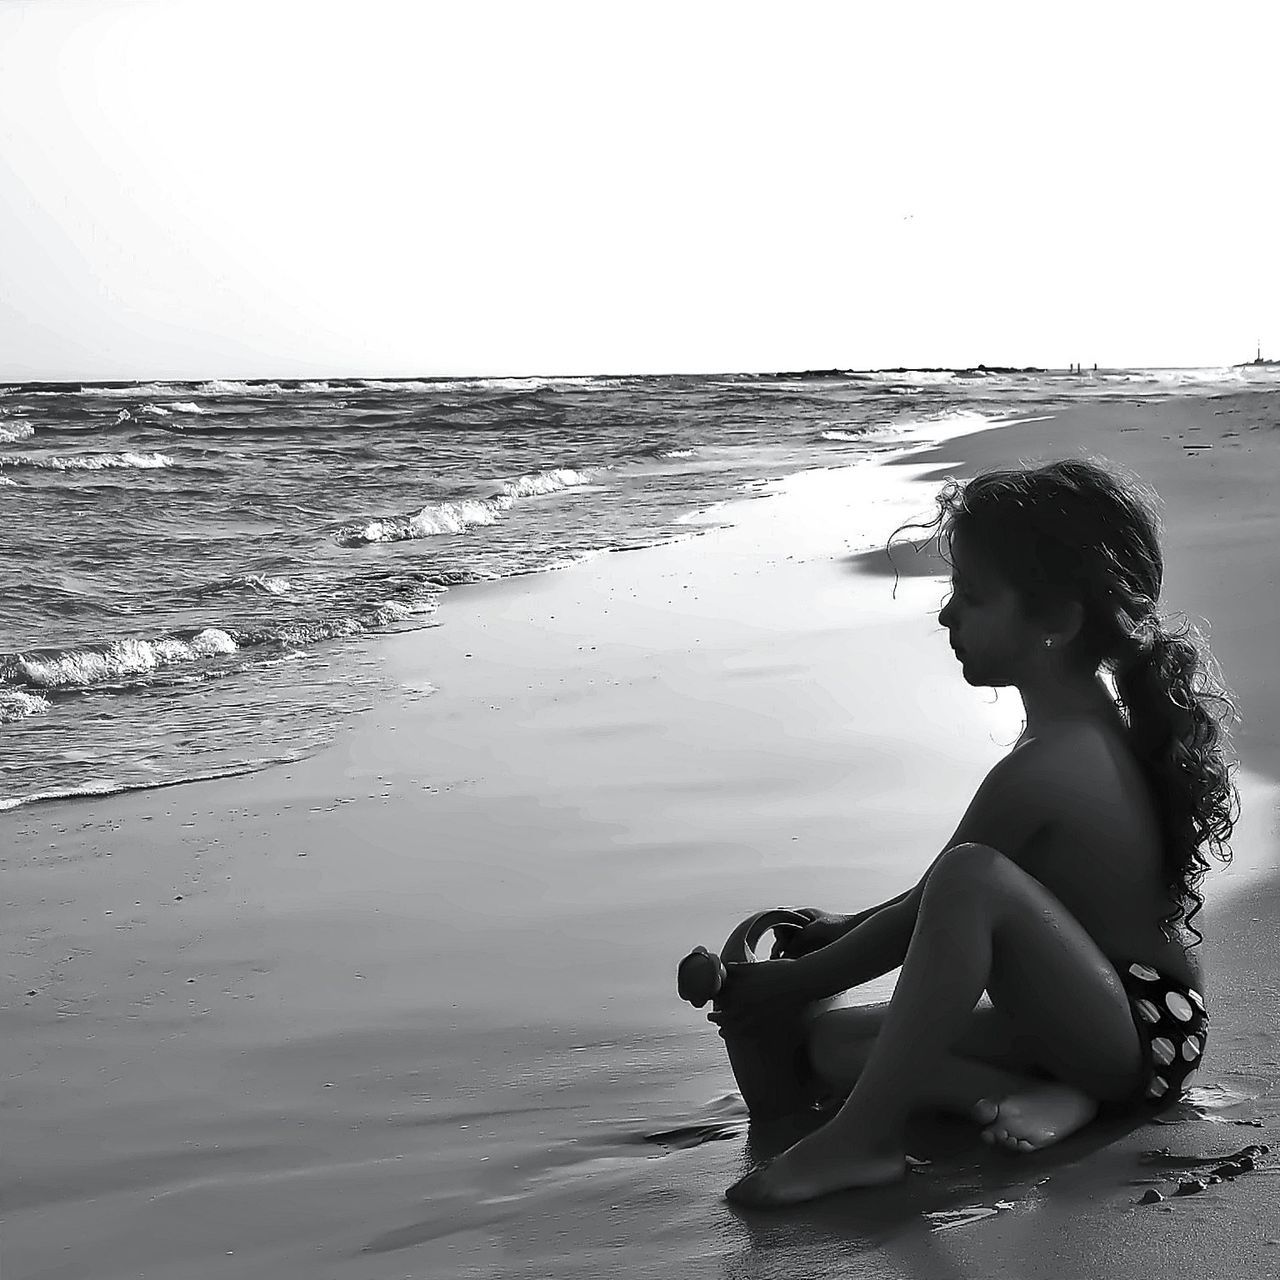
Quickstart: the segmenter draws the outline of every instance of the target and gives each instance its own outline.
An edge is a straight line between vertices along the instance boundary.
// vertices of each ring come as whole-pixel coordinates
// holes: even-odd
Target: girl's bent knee
[[[976,843],[961,843],[948,848],[936,862],[930,874],[929,883],[939,876],[948,881],[988,882],[1003,871],[1010,863],[1002,853],[990,846]]]

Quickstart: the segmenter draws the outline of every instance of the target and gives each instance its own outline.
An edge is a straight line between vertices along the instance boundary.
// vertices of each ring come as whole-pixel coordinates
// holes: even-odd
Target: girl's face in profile
[[[950,644],[960,662],[966,682],[976,686],[1001,687],[1017,683],[1042,640],[1042,631],[1028,619],[1014,590],[985,560],[958,535],[951,538],[952,595],[939,613],[939,623],[948,630]]]

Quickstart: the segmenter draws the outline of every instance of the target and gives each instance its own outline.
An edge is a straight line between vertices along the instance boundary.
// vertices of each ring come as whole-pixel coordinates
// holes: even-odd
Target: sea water
[[[759,491],[764,481],[801,470],[844,465],[888,447],[922,424],[963,416],[978,424],[1091,399],[1225,393],[1241,379],[1233,370],[1119,370],[1091,376],[973,371],[545,379],[280,381],[7,386],[0,395],[0,808],[53,797],[160,785],[290,759],[325,744],[343,719],[370,705],[382,684],[374,635],[435,624],[442,594],[464,583],[562,569],[587,556],[696,535],[712,526],[718,505]]]

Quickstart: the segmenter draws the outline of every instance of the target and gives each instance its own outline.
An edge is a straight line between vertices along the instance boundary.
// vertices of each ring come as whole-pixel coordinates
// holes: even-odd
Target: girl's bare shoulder
[[[1125,831],[1141,842],[1158,837],[1153,800],[1146,778],[1128,743],[1121,722],[1111,725],[1093,720],[1080,720],[1058,724],[1035,739],[1042,764],[1038,774],[1048,788],[1054,809],[1073,826],[1106,827],[1115,832]]]

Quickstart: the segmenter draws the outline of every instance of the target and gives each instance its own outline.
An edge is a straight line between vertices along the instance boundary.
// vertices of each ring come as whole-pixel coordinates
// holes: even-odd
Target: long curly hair
[[[1198,888],[1209,867],[1206,852],[1229,864],[1229,840],[1239,813],[1239,795],[1230,777],[1237,765],[1225,759],[1230,723],[1240,717],[1205,638],[1186,618],[1172,627],[1157,611],[1164,571],[1157,495],[1135,478],[1100,460],[1066,459],[1035,467],[988,470],[966,482],[948,478],[937,496],[938,514],[929,523],[902,525],[890,538],[905,529],[935,529],[945,559],[957,534],[976,547],[1017,593],[1029,617],[1048,618],[1067,601],[1078,601],[1083,608],[1083,625],[1066,650],[1066,662],[1085,673],[1110,672],[1133,751],[1149,783],[1162,827],[1164,881],[1173,910],[1161,923],[1170,938],[1180,918],[1200,943],[1202,936],[1191,922],[1204,904]]]

